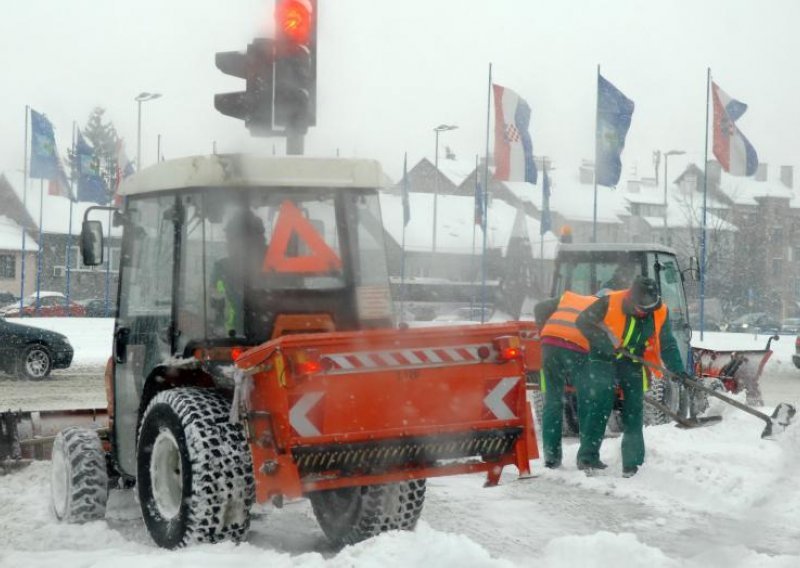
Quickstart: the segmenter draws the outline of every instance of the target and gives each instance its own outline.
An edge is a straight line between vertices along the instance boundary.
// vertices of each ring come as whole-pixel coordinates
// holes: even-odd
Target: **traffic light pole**
[[[304,151],[304,134],[292,128],[288,128],[286,131],[286,155],[303,155]]]

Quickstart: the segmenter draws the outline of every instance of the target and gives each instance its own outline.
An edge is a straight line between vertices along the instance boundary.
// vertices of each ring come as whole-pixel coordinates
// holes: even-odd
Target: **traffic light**
[[[223,73],[241,78],[246,79],[246,91],[216,94],[214,100],[215,108],[223,114],[244,120],[245,124],[252,134],[270,134],[272,130],[273,78],[274,43],[271,39],[257,38],[247,46],[247,51],[218,52],[215,59],[216,65]]]
[[[309,126],[315,125],[316,103],[316,0],[275,0],[275,87],[274,124],[303,135]]]

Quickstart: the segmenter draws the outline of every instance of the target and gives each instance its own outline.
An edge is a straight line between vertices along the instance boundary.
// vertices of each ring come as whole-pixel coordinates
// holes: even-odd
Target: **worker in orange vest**
[[[564,389],[566,384],[577,385],[585,369],[590,343],[575,324],[580,313],[599,299],[594,296],[583,296],[567,291],[561,297],[541,302],[535,306],[534,310],[537,323],[539,325],[542,349],[542,366],[540,372],[540,389],[544,398],[542,417],[542,438],[545,467],[556,468],[560,466],[562,461],[562,434]]]
[[[622,421],[623,425],[622,449],[623,477],[634,476],[644,461],[645,451],[643,432],[643,396],[648,387],[648,371],[643,365],[623,356],[627,352],[668,369],[677,375],[686,375],[678,346],[671,331],[668,310],[661,300],[657,284],[653,279],[638,275],[629,290],[611,291],[581,313],[576,320],[576,325],[589,340],[590,348],[587,370],[578,386],[581,441],[577,457],[578,468],[590,472],[607,467],[598,457],[608,419],[613,407],[617,383],[623,391]]]

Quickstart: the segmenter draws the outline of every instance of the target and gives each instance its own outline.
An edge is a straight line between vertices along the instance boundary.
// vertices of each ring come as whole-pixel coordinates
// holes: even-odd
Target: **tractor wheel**
[[[650,382],[650,390],[648,395],[657,401],[662,403],[676,413],[680,412],[680,406],[681,386],[666,379],[661,379],[653,378]],[[648,404],[644,402],[644,425],[649,426],[659,425],[669,423],[672,419],[670,416]]]
[[[63,522],[80,523],[104,519],[108,494],[108,477],[105,453],[98,434],[93,430],[76,427],[70,427],[59,432],[54,441],[52,453],[51,486],[51,507],[56,517]]]
[[[159,546],[172,549],[195,543],[213,543],[225,540],[242,541],[246,536],[250,522],[250,509],[254,500],[254,482],[251,457],[242,427],[229,422],[230,404],[216,391],[192,388],[179,388],[161,392],[152,399],[143,416],[137,446],[137,482],[139,499],[144,520],[150,535]]]
[[[364,486],[314,492],[309,494],[314,513],[323,531],[331,542],[338,546],[354,544],[389,530],[413,530],[420,516],[425,499],[426,483],[424,479],[383,485]]]
[[[40,344],[33,344],[24,348],[21,352],[17,361],[17,374],[22,377],[29,380],[40,380],[46,378],[50,373],[52,369],[52,358],[48,348]]]
[[[579,434],[579,430],[577,408],[577,400],[575,394],[565,394],[563,406],[562,433],[563,436],[574,437]],[[531,399],[535,418],[540,434],[542,430],[544,399],[544,394],[539,391],[531,391]]]

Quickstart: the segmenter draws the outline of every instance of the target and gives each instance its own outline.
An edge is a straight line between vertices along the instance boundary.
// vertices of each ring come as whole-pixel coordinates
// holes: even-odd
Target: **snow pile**
[[[677,562],[668,558],[661,550],[642,544],[635,535],[628,533],[618,534],[602,531],[593,535],[585,536],[568,536],[554,539],[545,546],[541,560],[536,564],[550,568],[572,568],[578,566],[585,568],[624,567],[671,568],[679,566]]]
[[[75,352],[72,367],[104,366],[111,354],[114,325],[114,318],[51,318],[10,318],[9,321],[58,332],[67,337]]]

